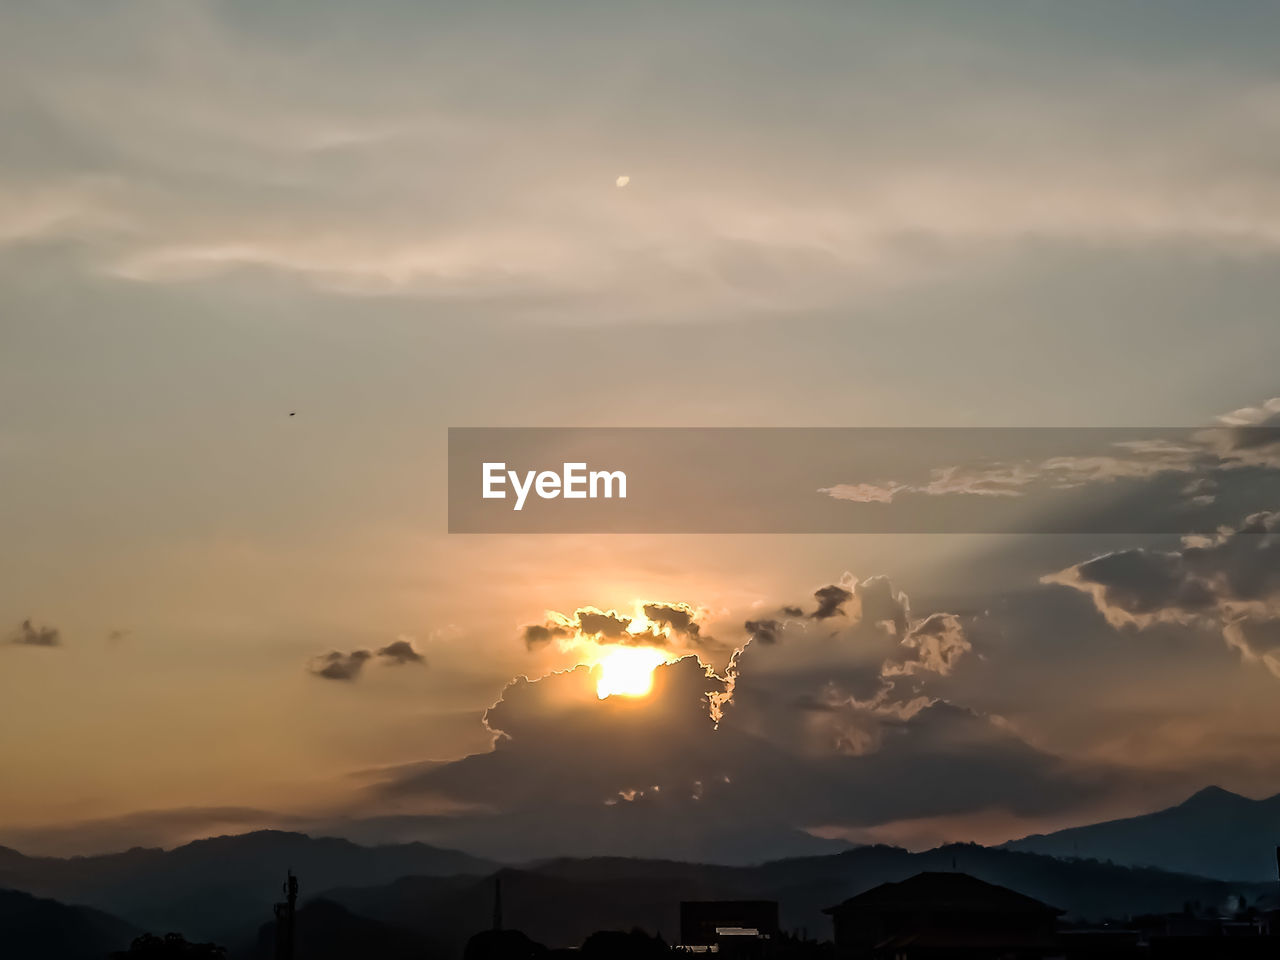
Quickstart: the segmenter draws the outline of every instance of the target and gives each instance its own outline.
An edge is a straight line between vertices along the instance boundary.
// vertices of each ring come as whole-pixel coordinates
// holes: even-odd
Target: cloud
[[[0,197],[0,238],[49,237],[85,245],[89,269],[148,283],[181,283],[258,270],[357,296],[506,297],[524,309],[573,300],[586,317],[627,307],[644,315],[725,316],[792,303],[799,309],[827,308],[908,275],[944,273],[954,256],[1051,243],[1124,250],[1189,243],[1227,254],[1276,250],[1278,207],[1265,135],[1270,90],[1249,65],[1247,39],[1190,98],[1170,56],[1153,62],[1143,48],[1119,64],[1093,51],[1087,71],[1057,60],[1080,46],[1052,40],[1028,56],[1019,28],[957,38],[949,20],[833,15],[821,27],[748,18],[725,44],[721,10],[690,14],[683,35],[722,81],[708,86],[702,73],[649,84],[608,58],[586,23],[552,40],[552,58],[598,80],[589,91],[565,88],[563,78],[536,67],[521,40],[534,26],[517,14],[494,26],[462,13],[452,44],[415,19],[349,24],[335,12],[330,35],[342,38],[320,58],[283,16],[268,43],[234,9],[185,3],[156,20],[116,5],[86,5],[73,28],[52,15],[7,14],[0,26],[23,53],[9,57],[14,122],[23,143],[3,172],[14,185]],[[602,149],[638,132],[646,181],[664,184],[641,204],[600,202]],[[851,56],[788,72],[787,110],[775,105],[751,52],[779,31],[794,51],[836,43]],[[491,147],[507,131],[531,135],[550,126],[572,131],[539,166]],[[458,103],[446,81],[466,65],[478,36],[503,65]],[[642,54],[666,63],[666,38],[621,9],[600,20],[611,37],[625,24]],[[909,40],[932,50],[924,78],[886,54]],[[634,124],[661,106],[663,130],[683,143],[677,159],[658,149],[664,138]],[[746,124],[722,97],[726,90],[746,91],[766,114]],[[292,82],[267,91],[251,80],[282,63]],[[820,120],[833,109],[860,122],[835,136]],[[726,135],[740,144],[734,156],[758,158],[724,175]],[[983,129],[985,149],[956,140],[956,129]],[[403,50],[403,36],[424,37],[430,55]],[[978,81],[967,68],[977,50],[991,69]],[[422,177],[449,188],[421,196]],[[640,112],[621,116],[617,102],[633,103]],[[1097,143],[1108,145],[1106,165],[1097,162]],[[893,90],[895,110],[884,110],[884,91]],[[795,149],[779,152],[778,130]],[[1132,83],[1134,74],[1165,82]]]
[[[938,700],[926,691],[931,679],[948,676],[972,648],[960,616],[942,611],[914,620],[907,594],[882,575],[860,580],[846,573],[838,585],[816,590],[824,624],[836,627],[820,631],[802,620],[749,621],[745,626],[751,639],[731,660],[732,701],[725,706],[726,723],[735,723],[790,750],[810,754],[833,750],[849,754],[871,753],[882,744],[886,722],[901,722]]]
[[[752,640],[760,643],[771,644],[776,643],[782,623],[776,619],[763,619],[759,620],[748,620],[744,622],[744,629]]]
[[[910,620],[909,599],[905,593],[896,589],[887,577],[879,576],[856,582],[853,594],[858,604],[856,619],[873,624],[890,623],[895,636],[902,637],[906,634]]]
[[[583,666],[534,680],[518,677],[484,716],[495,737],[494,751],[416,773],[391,789],[440,793],[458,800],[503,808],[537,803],[669,803],[658,798],[698,798],[699,804],[721,803],[736,816],[756,816],[772,805],[765,782],[785,769],[787,778],[812,787],[836,774],[826,765],[842,757],[868,756],[899,739],[885,731],[924,729],[911,720],[939,702],[920,691],[931,676],[947,676],[971,647],[958,616],[942,612],[914,621],[906,594],[882,576],[860,581],[846,574],[840,583],[815,590],[824,623],[844,618],[834,634],[813,627],[813,615],[765,618],[746,621],[748,643],[734,654],[726,674],[717,674],[694,655],[655,668],[653,693],[644,698],[598,697],[593,669]],[[690,632],[695,606],[682,603],[645,605],[645,617],[663,627]],[[616,631],[625,618],[582,607],[587,626]],[[793,815],[829,816],[828,802],[808,799]],[[731,790],[728,783],[755,784]]]
[[[947,676],[962,657],[973,649],[958,616],[948,613],[935,613],[909,629],[895,655],[885,661],[884,676],[909,675],[926,672]]]
[[[498,854],[526,856],[602,853],[691,857],[691,849],[716,858],[749,859],[761,850],[789,835],[818,825],[856,827],[913,817],[941,816],[997,807],[1029,814],[1066,807],[1098,792],[1100,780],[1024,743],[1004,723],[953,704],[896,687],[948,673],[968,647],[957,616],[937,613],[911,624],[904,637],[894,637],[894,619],[848,622],[836,639],[793,620],[786,640],[769,644],[752,640],[735,663],[736,677],[718,675],[693,655],[656,667],[652,694],[644,698],[597,697],[595,669],[583,666],[534,679],[516,678],[484,716],[495,737],[493,750],[446,763],[411,767],[374,785],[375,797],[403,809],[413,798],[462,804],[459,815],[417,823],[425,836]],[[868,654],[875,660],[874,676],[885,675],[876,694],[862,702],[839,691],[851,664]],[[864,595],[906,601],[900,590],[876,585]],[[902,649],[886,662],[885,650]]]
[[[892,503],[903,494],[937,497],[966,496],[1020,499],[1036,492],[1069,490],[1124,481],[1146,481],[1172,474],[1188,476],[1181,495],[1191,505],[1206,506],[1214,502],[1218,484],[1229,474],[1249,468],[1280,470],[1280,398],[1274,398],[1257,407],[1242,408],[1218,418],[1219,426],[1181,431],[1165,431],[1162,435],[1108,441],[1109,431],[1082,430],[1065,434],[1064,444],[1103,446],[1094,452],[1079,452],[1047,457],[1002,460],[990,459],[931,468],[927,482],[911,482],[899,479],[844,482],[817,490],[833,499],[862,503]],[[993,443],[990,431],[974,431],[974,444]]]
[[[821,620],[844,614],[843,604],[853,598],[853,593],[842,586],[833,584],[820,588],[813,593],[818,602],[818,607],[809,615],[813,619]]]
[[[59,629],[49,626],[37,626],[29,619],[24,619],[11,636],[10,642],[19,645],[46,647],[61,646],[61,635]]]
[[[360,674],[364,665],[374,655],[370,650],[359,649],[349,653],[345,653],[335,650],[327,654],[316,657],[311,660],[308,669],[314,675],[331,680],[354,681]]]
[[[536,650],[556,641],[571,645],[585,643],[664,647],[674,646],[689,649],[716,647],[716,639],[703,632],[696,609],[683,603],[650,602],[642,605],[640,616],[630,616],[611,609],[607,611],[591,606],[578,608],[572,617],[549,610],[543,623],[526,625],[521,629],[521,637],[527,649]]]
[[[546,646],[554,640],[566,640],[575,636],[577,632],[575,623],[554,612],[548,612],[549,619],[543,624],[534,624],[525,626],[522,631],[522,637],[527,649],[532,650]]]
[[[415,649],[411,640],[400,638],[374,651],[359,649],[346,653],[337,650],[312,658],[308,665],[309,672],[326,679],[348,681],[354,681],[360,676],[365,664],[375,658],[390,666],[402,666],[408,664],[426,665],[425,657]]]
[[[649,603],[642,606],[645,617],[660,629],[665,628],[691,644],[709,642],[712,638],[702,636],[700,626],[695,620],[696,610],[684,603],[668,604]]]
[[[493,750],[411,775],[385,788],[396,794],[424,792],[507,811],[531,806],[600,804],[624,790],[682,790],[716,762],[715,724],[710,715],[713,698],[725,692],[728,685],[692,656],[655,668],[652,693],[644,698],[610,697],[602,700],[596,695],[597,668],[582,666],[533,680],[522,677],[513,680],[483,718],[496,737]]]
[[[1143,629],[1162,623],[1218,628],[1229,646],[1237,650],[1245,661],[1261,663],[1280,678],[1280,656],[1273,647],[1260,645],[1259,639],[1280,617],[1280,512],[1259,512],[1248,517],[1236,528],[1225,528],[1213,536],[1185,537],[1173,551],[1133,548],[1100,555],[1043,577],[1041,582],[1066,586],[1084,592],[1112,626]]]
[[[377,650],[376,655],[392,665],[403,665],[412,663],[425,664],[425,658],[414,647],[411,641],[407,639],[399,639]]]
[[[1204,441],[1218,450],[1221,456],[1228,461],[1249,465],[1264,465],[1280,469],[1280,397],[1268,399],[1261,406],[1242,408],[1218,418],[1224,429],[1207,432]]]
[[[576,616],[578,630],[581,635],[593,638],[600,642],[620,642],[628,640],[631,636],[628,632],[633,618],[620,614],[612,610],[606,612],[592,607],[578,609]]]

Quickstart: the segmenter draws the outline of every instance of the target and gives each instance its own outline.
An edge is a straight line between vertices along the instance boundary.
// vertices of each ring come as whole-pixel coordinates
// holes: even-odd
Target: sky
[[[1276,525],[1256,504],[1206,540],[1111,535],[451,535],[445,531],[448,427],[745,426],[1176,427],[1275,423],[1280,332],[1280,100],[1274,3],[975,2],[619,3],[41,2],[0,9],[0,615],[0,841],[30,852],[81,853],[278,825],[374,839],[422,838],[502,857],[645,849],[729,859],[879,839],[919,846],[952,838],[989,842],[1173,803],[1210,782],[1257,797],[1280,792]],[[658,662],[648,695],[600,697],[598,664],[624,647]],[[1239,477],[1274,490],[1275,451],[1240,466],[1243,447],[1213,451],[1212,497]],[[589,629],[592,611],[628,621],[617,637]]]

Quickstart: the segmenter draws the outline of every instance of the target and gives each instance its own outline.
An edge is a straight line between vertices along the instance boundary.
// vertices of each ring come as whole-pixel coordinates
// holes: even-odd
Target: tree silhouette
[[[465,960],[536,960],[547,952],[546,947],[532,940],[520,931],[504,929],[480,931],[469,939],[465,947],[463,956]]]
[[[128,951],[113,952],[110,956],[110,960],[225,960],[226,952],[224,948],[212,943],[190,943],[179,933],[169,933],[162,937],[147,933],[134,939]]]
[[[648,960],[652,958],[667,957],[670,953],[670,949],[660,937],[654,937],[637,928],[627,932],[612,930],[597,931],[586,938],[580,950],[581,956],[586,960]]]

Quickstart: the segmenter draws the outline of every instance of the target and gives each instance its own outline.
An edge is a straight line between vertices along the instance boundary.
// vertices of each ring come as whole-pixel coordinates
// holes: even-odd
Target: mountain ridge
[[[1256,800],[1211,784],[1177,804],[1148,813],[1030,835],[999,845],[1004,849],[1063,857],[1089,858],[1196,874],[1221,880],[1260,882],[1277,878],[1276,844],[1280,844],[1280,793]]]
[[[0,861],[0,886],[66,902],[82,903],[121,916],[141,927],[160,930],[177,929],[196,939],[217,939],[236,929],[247,915],[268,915],[287,869],[307,876],[315,889],[340,883],[383,884],[405,875],[485,875],[498,868],[498,863],[453,850],[418,843],[364,846],[339,837],[313,837],[292,831],[254,831],[243,834],[204,838],[166,850],[158,848],[136,848],[118,853],[68,858],[7,856]]]

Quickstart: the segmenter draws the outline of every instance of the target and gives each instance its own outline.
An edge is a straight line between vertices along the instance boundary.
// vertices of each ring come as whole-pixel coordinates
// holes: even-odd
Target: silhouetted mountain
[[[345,822],[342,832],[358,842],[384,842],[405,836],[466,850],[504,862],[524,862],[556,856],[590,857],[605,855],[676,858],[699,862],[749,865],[771,859],[837,853],[853,847],[847,840],[819,838],[787,824],[766,822],[755,815],[744,819],[718,806],[648,800],[644,803],[558,805],[553,812],[534,805],[502,813],[384,817]]]
[[[148,930],[178,930],[191,938],[225,941],[268,916],[287,868],[304,877],[303,896],[337,884],[383,884],[405,875],[487,874],[498,865],[455,851],[418,844],[366,847],[344,840],[273,831],[264,831],[197,841],[169,851],[140,848],[117,854],[66,859],[25,857],[7,849],[0,858],[0,885],[62,900],[87,904],[124,917]]]
[[[315,943],[302,957],[338,956],[341,944],[378,942],[384,956],[412,955],[457,960],[471,935],[492,927],[494,865],[457,853],[414,844],[370,849],[345,841],[269,832],[201,841],[172,851],[136,850],[112,856],[52,860],[0,852],[0,884],[62,890],[61,898],[101,906],[151,931],[179,930],[189,938],[225,943],[233,960],[256,957],[287,867],[301,876],[303,898],[297,926],[300,943]],[[903,880],[922,871],[959,870],[1065,909],[1070,917],[1092,919],[1177,911],[1189,900],[1213,905],[1241,895],[1251,903],[1272,891],[1273,883],[1230,882],[1157,870],[968,845],[952,845],[920,854],[884,846],[864,847],[834,855],[784,859],[748,867],[620,858],[554,859],[501,871],[505,924],[552,948],[577,947],[594,931],[638,929],[676,941],[682,899],[768,899],[780,902],[782,927],[826,937],[831,925],[821,910],[883,882]],[[1216,806],[1210,794],[1191,806]]]
[[[828,937],[831,923],[821,910],[883,882],[902,880],[923,871],[959,870],[1065,909],[1071,917],[1090,919],[1180,910],[1188,900],[1219,904],[1235,893],[1253,901],[1271,885],[1230,883],[1148,869],[1135,869],[1091,861],[1071,861],[969,845],[954,845],[916,854],[886,846],[866,847],[836,855],[775,861],[755,867],[734,867],[614,858],[557,860],[501,873],[505,923],[552,947],[578,946],[592,931],[641,929],[677,941],[681,899],[774,899],[780,902],[782,928]],[[325,895],[362,915],[414,931],[447,955],[456,956],[469,935],[490,925],[494,880],[405,877],[384,887],[330,889]]]
[[[380,960],[419,960],[435,954],[425,953],[421,939],[408,931],[359,916],[331,900],[315,899],[304,905],[296,915],[296,956],[310,960],[350,960],[354,958],[376,958]],[[274,923],[266,923],[259,929],[255,956],[261,960],[271,960],[274,949]]]
[[[628,930],[635,927],[674,938],[678,932],[679,900],[719,895],[745,879],[741,868],[707,867],[670,863],[671,870],[651,878],[644,875],[649,862],[618,860],[618,864],[636,863],[639,873],[628,876],[624,866],[617,877],[601,871],[578,880],[536,870],[501,870],[505,926],[523,931],[535,941],[558,947],[578,946],[595,930]],[[369,917],[410,928],[451,956],[458,956],[471,935],[492,925],[494,878],[453,882],[432,878],[406,877],[389,886],[359,889],[347,888],[328,891],[325,895]],[[698,875],[702,870],[718,878],[712,883]]]
[[[1132,865],[1145,865],[1217,878],[1256,881],[1275,880],[1278,872],[1273,848],[1280,842],[1280,795],[1256,801],[1216,787],[1207,787],[1178,805],[1158,812],[1022,838],[1004,845],[1007,849],[1040,853],[1061,857],[1085,857]]]
[[[9,960],[103,960],[110,952],[127,948],[140,931],[115,916],[90,908],[70,905],[12,890],[0,890],[0,955]]]

